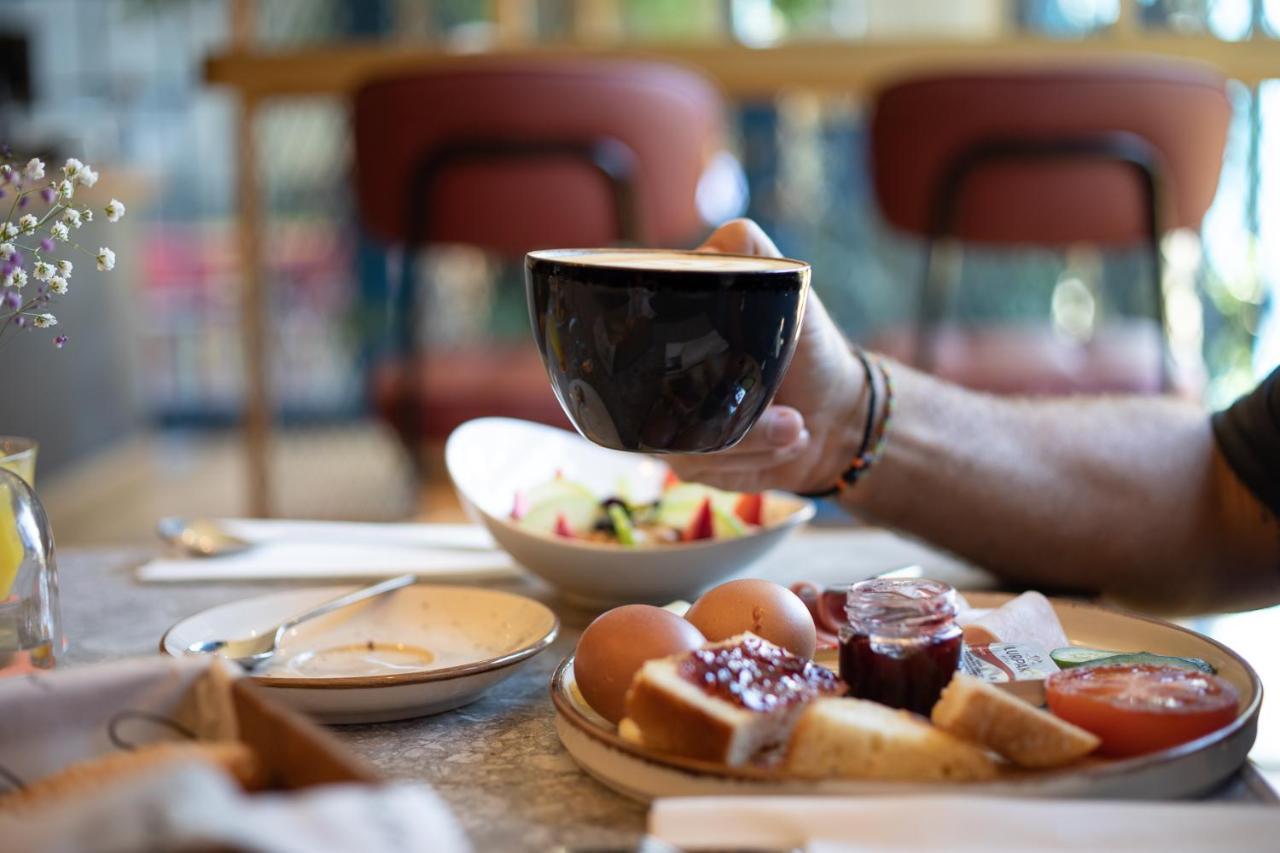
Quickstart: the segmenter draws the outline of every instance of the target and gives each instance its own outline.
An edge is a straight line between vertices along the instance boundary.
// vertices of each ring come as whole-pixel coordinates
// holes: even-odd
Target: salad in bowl
[[[446,465],[464,509],[520,564],[571,598],[596,606],[628,602],[664,602],[688,597],[743,571],[815,514],[811,501],[786,493],[741,494],[678,481],[661,458],[601,448],[566,430],[512,418],[483,418],[464,423],[451,434],[446,446]]]

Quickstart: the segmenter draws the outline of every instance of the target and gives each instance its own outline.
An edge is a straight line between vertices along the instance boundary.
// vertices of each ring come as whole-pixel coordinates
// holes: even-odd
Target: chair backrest
[[[723,105],[717,90],[700,74],[668,64],[635,61],[536,58],[508,60],[473,57],[446,68],[418,72],[369,84],[356,93],[354,113],[358,205],[364,224],[375,237],[390,243],[466,243],[513,258],[539,247],[608,245],[624,238],[656,245],[681,245],[703,229],[694,197],[704,164],[722,145]],[[424,233],[410,220],[415,204],[425,213]],[[424,167],[432,175],[418,186]],[[616,192],[630,195],[620,206]]]
[[[1218,181],[1231,111],[1223,77],[1197,64],[1154,60],[1102,67],[1026,68],[922,76],[891,85],[876,96],[871,124],[871,162],[877,199],[887,222],[906,231],[929,237],[935,228],[938,200],[950,170],[977,148],[994,145],[1088,147],[1091,140],[1128,139],[1152,154],[1160,182],[1160,223],[1166,228],[1198,226],[1212,200]],[[1129,246],[1150,238],[1142,184],[1131,167],[1103,158],[1064,155],[1060,157],[998,158],[972,168],[958,193],[949,233],[972,242],[1057,245],[1079,242]]]

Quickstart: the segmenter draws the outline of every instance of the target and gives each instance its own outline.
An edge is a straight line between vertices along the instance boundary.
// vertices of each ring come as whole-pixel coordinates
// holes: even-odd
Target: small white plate
[[[310,621],[287,633],[273,659],[250,676],[279,701],[329,724],[391,721],[443,712],[471,702],[552,643],[560,629],[556,615],[543,604],[516,594],[474,587],[417,584]],[[356,588],[339,586],[278,592],[211,608],[177,623],[161,639],[161,651],[179,658],[193,642],[254,636],[321,603]]]
[[[623,481],[635,500],[652,500],[659,495],[669,466],[650,456],[604,449],[566,430],[510,418],[484,418],[466,422],[451,433],[446,446],[446,465],[464,508],[515,560],[577,602],[596,608],[635,602],[663,603],[682,598],[692,599],[709,587],[741,572],[815,515],[813,502],[784,492],[768,492],[765,501],[765,525],[737,538],[637,548],[541,535],[528,531],[509,519],[516,494],[551,480],[558,474],[580,483],[602,498],[617,491]]]
[[[807,795],[882,795],[955,792],[1007,796],[1146,799],[1178,799],[1205,793],[1226,779],[1244,763],[1255,739],[1263,685],[1249,664],[1224,645],[1170,623],[1078,602],[1054,599],[1054,607],[1072,644],[1088,647],[1204,658],[1237,689],[1240,699],[1239,713],[1234,723],[1195,741],[1156,753],[1128,759],[1089,759],[1058,770],[1010,772],[993,782],[948,785],[839,780],[812,781],[758,768],[735,768],[653,752],[624,739],[583,700],[574,680],[572,656],[561,663],[551,679],[551,695],[556,711],[556,731],[567,751],[587,773],[624,795],[646,802],[658,797],[711,795],[782,794]],[[1011,597],[993,593],[965,593],[974,607],[997,607]]]

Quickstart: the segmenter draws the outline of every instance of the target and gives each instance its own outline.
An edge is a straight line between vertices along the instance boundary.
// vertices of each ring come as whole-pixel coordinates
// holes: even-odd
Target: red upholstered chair
[[[1231,110],[1222,77],[1198,65],[1154,61],[1111,66],[966,72],[913,78],[887,88],[876,96],[871,124],[871,165],[876,196],[885,219],[895,227],[928,240],[932,248],[945,239],[1004,246],[1090,243],[1106,247],[1143,247],[1150,259],[1152,279],[1134,283],[1150,293],[1150,320],[1103,326],[1084,347],[1058,340],[1041,327],[963,328],[944,322],[954,274],[930,255],[914,327],[909,334],[891,333],[872,343],[961,384],[1002,392],[1157,391],[1171,386],[1165,349],[1159,239],[1167,229],[1198,226],[1215,194]]]
[[[441,437],[467,417],[506,415],[566,424],[532,344],[506,348],[493,345],[445,352],[418,347],[420,310],[430,306],[430,294],[417,294],[413,250],[432,244],[470,244],[515,262],[533,248],[601,246],[621,242],[668,246],[685,245],[705,228],[694,200],[704,165],[722,146],[723,108],[718,92],[699,74],[663,63],[589,59],[530,59],[515,61],[473,57],[452,66],[370,83],[356,94],[354,112],[358,209],[365,228],[376,240],[408,250],[394,301],[394,358],[374,372],[374,405],[395,425],[412,450],[426,437]]]

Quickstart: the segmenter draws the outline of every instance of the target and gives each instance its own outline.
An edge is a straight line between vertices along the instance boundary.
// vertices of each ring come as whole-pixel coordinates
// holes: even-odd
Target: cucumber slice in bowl
[[[1116,656],[1123,653],[1112,650],[1105,650],[1083,647],[1066,647],[1051,651],[1050,657],[1061,669],[1067,669],[1104,659]]]
[[[601,514],[600,502],[585,486],[565,480],[553,480],[530,491],[527,498],[528,509],[525,514],[517,523],[521,527],[544,534],[554,534],[559,519],[563,518],[566,525],[576,536],[591,529]]]

